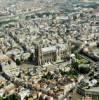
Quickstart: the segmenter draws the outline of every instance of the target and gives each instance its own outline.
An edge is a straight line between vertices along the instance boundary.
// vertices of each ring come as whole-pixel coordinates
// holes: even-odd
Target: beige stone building
[[[36,46],[35,51],[35,61],[37,65],[43,65],[55,62],[60,62],[65,60],[67,55],[68,48],[66,44],[57,44],[59,45],[46,47],[42,48],[41,46]]]

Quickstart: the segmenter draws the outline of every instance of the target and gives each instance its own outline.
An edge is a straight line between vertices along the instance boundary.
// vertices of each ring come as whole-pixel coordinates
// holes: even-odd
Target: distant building
[[[0,71],[4,72],[7,76],[11,77],[12,76],[18,76],[19,74],[19,68],[16,64],[16,63],[12,61],[14,60],[11,60],[8,56],[4,55],[0,55]]]
[[[99,100],[99,92],[98,81],[96,79],[90,80],[92,81],[85,79],[82,81],[81,81],[77,88],[77,92],[82,96],[83,96],[84,100]]]

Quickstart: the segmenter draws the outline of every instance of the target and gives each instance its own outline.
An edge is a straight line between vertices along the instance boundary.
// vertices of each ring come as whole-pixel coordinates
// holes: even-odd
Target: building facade
[[[99,87],[93,87],[88,89],[84,89],[78,86],[77,89],[77,93],[79,93],[83,98],[83,100],[99,100]]]

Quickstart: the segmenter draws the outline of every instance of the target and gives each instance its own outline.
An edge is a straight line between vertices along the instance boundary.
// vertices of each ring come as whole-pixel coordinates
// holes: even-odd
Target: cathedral
[[[42,47],[37,45],[35,48],[35,61],[37,65],[43,65],[55,62],[60,62],[65,60],[67,55],[68,47],[66,44],[58,44],[55,46],[43,47],[42,49]]]

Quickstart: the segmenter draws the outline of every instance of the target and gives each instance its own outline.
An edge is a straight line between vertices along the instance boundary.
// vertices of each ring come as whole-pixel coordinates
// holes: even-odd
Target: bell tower
[[[41,65],[42,63],[42,53],[41,46],[37,45],[35,47],[35,61],[36,65]]]

